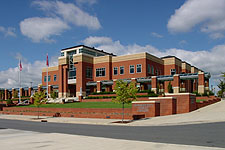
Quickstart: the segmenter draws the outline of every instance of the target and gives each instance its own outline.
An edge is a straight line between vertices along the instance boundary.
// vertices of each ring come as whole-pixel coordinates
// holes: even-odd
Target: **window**
[[[57,76],[55,74],[54,76],[54,81],[58,80],[57,79]]]
[[[51,76],[48,76],[48,82],[52,81],[51,80]]]
[[[68,75],[69,77],[67,78],[72,79],[76,79],[76,68],[74,66],[73,70],[69,70]]]
[[[171,69],[171,75],[177,74],[176,73],[176,69]]]
[[[105,68],[97,68],[96,71],[96,77],[100,77],[105,76]]]
[[[124,74],[124,66],[120,66],[120,73],[121,75]]]
[[[142,71],[142,65],[141,64],[137,64],[137,68],[135,69],[137,69],[137,73],[141,73]]]
[[[47,82],[47,76],[44,76],[44,82]]]
[[[64,52],[61,52],[61,56],[64,56]]]
[[[152,73],[154,76],[154,67],[152,65]]]
[[[86,78],[88,78],[92,79],[92,68],[87,67],[86,70]]]
[[[118,75],[118,67],[114,67],[114,75]]]
[[[133,74],[134,72],[134,65],[130,65],[130,73]]]
[[[151,73],[150,64],[148,64],[147,68],[147,72],[150,73]]]

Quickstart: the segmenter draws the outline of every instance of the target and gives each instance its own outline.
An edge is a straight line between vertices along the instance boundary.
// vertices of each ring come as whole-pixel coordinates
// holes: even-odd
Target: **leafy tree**
[[[116,96],[117,94],[116,98],[113,98],[112,100],[113,102],[121,104],[122,103],[123,114],[122,119],[122,123],[124,120],[124,104],[126,104],[130,103],[135,100],[137,100],[137,98],[136,93],[138,92],[138,88],[134,85],[136,84],[132,82],[129,84],[128,83],[123,81],[124,80],[117,80],[115,88]]]
[[[45,91],[39,91],[41,92],[36,92],[33,96],[34,100],[34,104],[38,109],[38,120],[39,118],[39,109],[40,105],[42,105],[45,101],[46,103],[46,98]]]
[[[51,98],[56,99],[58,96],[57,92],[54,91],[50,93]]]
[[[19,91],[15,90],[13,96],[14,98],[18,98],[18,92]]]
[[[173,93],[173,89],[170,81],[167,88],[169,93]]]
[[[217,85],[220,90],[218,91],[217,95],[220,97],[224,97],[224,94],[223,94],[225,91],[225,72],[223,72],[221,77],[223,77],[223,80],[220,80],[220,83]]]

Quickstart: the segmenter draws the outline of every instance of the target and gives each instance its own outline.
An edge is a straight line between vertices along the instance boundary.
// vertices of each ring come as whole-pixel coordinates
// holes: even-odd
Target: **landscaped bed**
[[[122,106],[122,104],[119,104],[111,102],[83,102],[79,103],[80,102],[76,103],[72,103],[58,104],[44,104],[39,107],[46,108],[121,108]],[[36,106],[32,104],[33,105],[23,106],[15,106],[18,107],[36,107]],[[125,108],[131,108],[132,106],[132,104],[125,104]]]
[[[198,103],[202,101],[206,101],[206,99],[199,99],[195,101]]]

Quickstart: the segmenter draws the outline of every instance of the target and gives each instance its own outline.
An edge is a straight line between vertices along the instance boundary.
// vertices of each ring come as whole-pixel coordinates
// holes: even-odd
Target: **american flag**
[[[48,55],[47,53],[46,65],[49,66]]]
[[[20,61],[19,68],[21,72],[22,70],[22,64],[20,59]]]

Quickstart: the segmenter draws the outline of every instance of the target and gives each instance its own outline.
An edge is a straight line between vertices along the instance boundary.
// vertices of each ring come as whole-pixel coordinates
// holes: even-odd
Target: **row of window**
[[[161,70],[159,70],[156,68],[154,68],[153,64],[152,67],[149,63],[147,67],[147,72],[154,75],[154,74],[159,75],[161,74]]]
[[[53,81],[57,81],[57,75],[54,75],[53,77]],[[52,81],[51,80],[51,76],[49,74],[48,78],[48,82]],[[44,82],[47,82],[47,76],[44,76]]]

